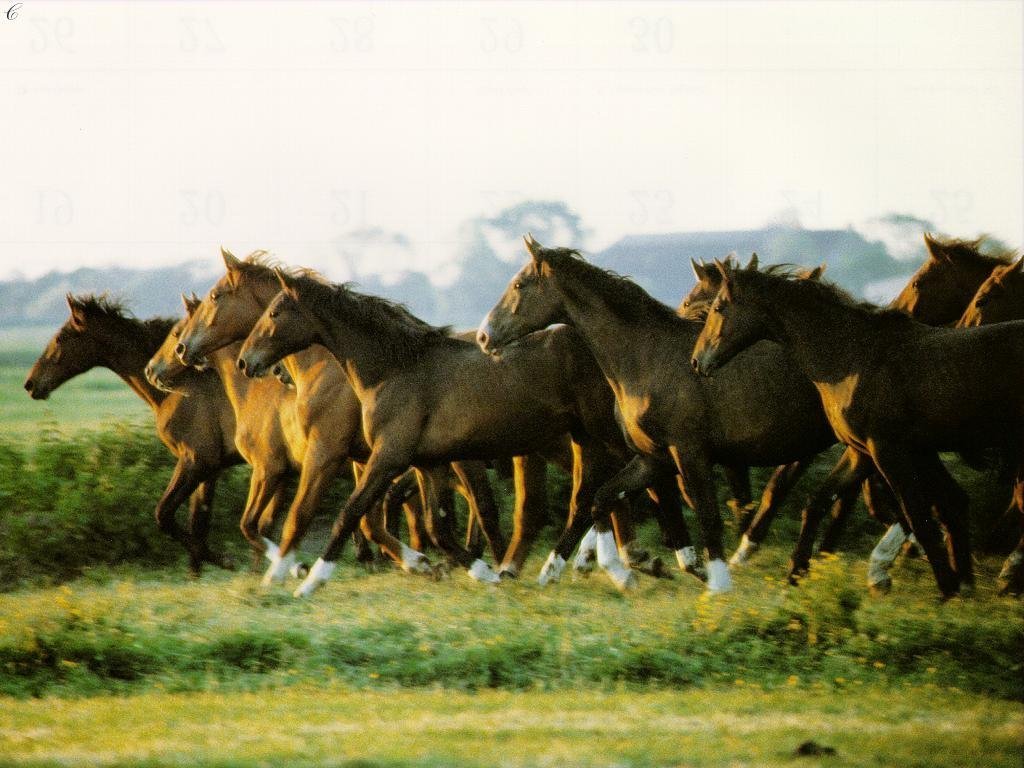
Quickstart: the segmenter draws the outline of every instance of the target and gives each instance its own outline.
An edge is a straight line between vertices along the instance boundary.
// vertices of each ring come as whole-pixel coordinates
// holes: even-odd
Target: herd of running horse
[[[947,471],[938,452],[956,451],[971,465],[998,466],[1017,513],[1024,515],[1024,305],[1024,257],[984,252],[983,242],[925,237],[928,257],[889,308],[861,304],[811,271],[740,264],[733,256],[710,264],[693,262],[697,284],[675,311],[628,279],[588,263],[575,250],[545,247],[527,235],[529,259],[475,332],[461,334],[425,323],[397,304],[325,280],[310,270],[283,268],[258,251],[241,260],[223,250],[226,271],[204,298],[185,297],[185,317],[139,321],[106,297],[68,295],[69,316],[31,370],[24,386],[34,399],[44,399],[63,382],[97,365],[113,369],[154,411],[159,436],[178,460],[155,514],[159,527],[186,547],[194,574],[206,563],[231,566],[207,544],[214,487],[221,471],[244,460],[253,470],[240,526],[257,559],[269,558],[264,584],[300,577],[295,596],[306,596],[329,579],[350,536],[359,544],[359,558],[372,557],[366,538],[408,572],[435,572],[423,549],[428,540],[475,579],[491,583],[519,574],[546,515],[546,470],[552,462],[570,472],[573,487],[565,527],[540,571],[540,584],[556,581],[579,546],[573,567],[587,570],[595,561],[621,590],[635,584],[639,554],[631,548],[633,500],[646,493],[665,540],[683,570],[704,580],[712,593],[731,589],[730,567],[740,567],[755,553],[786,494],[816,455],[838,442],[846,447],[841,459],[802,510],[801,529],[789,567],[793,580],[808,571],[819,524],[830,518],[820,549],[834,550],[840,526],[862,492],[869,510],[891,525],[870,556],[867,581],[875,591],[891,587],[890,564],[910,536],[922,547],[943,597],[974,587],[966,495]],[[299,563],[296,552],[329,486],[350,464],[357,480],[321,556],[309,569]],[[740,547],[726,563],[714,467],[722,467],[736,510],[746,510]],[[505,541],[486,468],[511,459],[515,494],[512,540]],[[1024,592],[1024,537],[1006,559],[998,578],[1000,592]],[[777,467],[753,512],[749,467]],[[277,544],[269,538],[293,473],[299,477]],[[465,495],[470,513],[466,540],[457,534],[452,493]],[[682,515],[682,500],[696,512],[705,558],[699,556]],[[179,526],[175,512],[189,498],[189,526]],[[400,540],[398,522],[405,509],[409,543]],[[482,559],[485,539],[497,566]]]

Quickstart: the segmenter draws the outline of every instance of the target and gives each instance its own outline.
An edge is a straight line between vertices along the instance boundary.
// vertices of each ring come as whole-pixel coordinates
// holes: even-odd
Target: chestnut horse
[[[577,330],[613,390],[622,431],[638,455],[599,495],[595,518],[601,517],[600,502],[632,488],[651,461],[672,462],[681,476],[685,496],[697,514],[708,553],[708,589],[714,592],[731,589],[731,579],[723,558],[721,518],[718,511],[713,465],[773,466],[811,457],[834,441],[810,383],[790,364],[779,346],[765,343],[744,356],[743,365],[711,381],[695,376],[683,351],[691,348],[702,326],[684,319],[628,279],[586,263],[575,250],[545,248],[528,236],[526,242],[531,259],[513,278],[502,297],[481,324],[477,341],[485,351],[498,350],[551,323],[567,323]]]
[[[943,519],[950,531],[950,552],[945,554],[931,508],[934,497],[953,482],[938,456],[938,450],[976,451],[991,447],[1012,458],[1017,474],[1014,499],[1024,514],[1024,434],[1024,395],[1017,383],[1024,372],[1024,321],[963,330],[928,327],[895,310],[881,310],[852,300],[839,289],[827,283],[793,279],[787,275],[740,271],[721,265],[722,285],[692,354],[693,367],[705,375],[730,369],[724,364],[760,339],[773,338],[789,348],[804,374],[814,383],[836,436],[851,449],[858,462],[871,461],[892,489],[928,558],[942,595],[955,595],[962,583],[972,583],[970,553],[963,510],[951,508]],[[1007,582],[1020,579],[1020,562],[1007,561]]]
[[[57,332],[30,371],[23,385],[33,399],[44,400],[66,381],[99,365],[113,370],[154,412],[158,437],[178,460],[170,481],[156,508],[156,520],[161,530],[183,544],[189,553],[191,573],[199,575],[203,561],[225,567],[234,567],[224,556],[211,554],[207,543],[215,484],[221,471],[242,461],[234,444],[235,416],[214,374],[193,371],[181,381],[181,392],[168,394],[149,385],[143,373],[146,362],[160,345],[174,321],[157,318],[141,321],[129,316],[121,305],[106,297],[66,295],[71,316]],[[180,528],[175,519],[176,510],[190,497],[188,533]]]
[[[279,548],[267,540],[272,562],[264,579],[265,583],[282,579],[296,557],[296,551],[328,486],[351,459],[363,463],[371,453],[362,435],[360,405],[340,365],[324,347],[317,345],[280,361],[294,387],[296,428],[304,435],[299,485],[286,519]],[[257,251],[243,261],[222,249],[226,272],[196,309],[180,336],[174,352],[186,363],[207,356],[226,345],[244,340],[280,286],[264,252]],[[471,506],[471,517],[479,519],[498,563],[505,554],[505,543],[498,521],[498,511],[482,464],[455,465],[454,470]],[[383,527],[384,516],[378,509],[363,522],[364,533],[407,570],[426,572],[431,570],[424,554],[402,543]],[[434,486],[439,497],[447,496],[447,470],[442,469]],[[445,552],[452,542],[447,531],[438,531],[437,543]],[[473,576],[495,578],[479,565]],[[352,466],[358,480],[359,466]],[[428,529],[432,518],[427,514]]]
[[[562,327],[531,335],[499,358],[481,353],[474,344],[451,336],[447,328],[430,327],[396,304],[329,283],[309,273],[289,274],[277,272],[283,288],[253,330],[238,361],[249,375],[262,376],[277,359],[315,343],[326,345],[343,365],[363,408],[363,430],[372,449],[364,477],[340,515],[327,548],[295,595],[308,595],[332,574],[344,539],[394,478],[411,466],[422,468],[460,459],[489,459],[528,454],[567,433],[572,434],[575,461],[569,526],[561,538],[574,546],[587,522],[579,512],[590,509],[595,489],[621,465],[607,447],[620,439],[612,414],[609,390],[572,329]],[[620,588],[627,588],[636,579],[618,555],[606,505],[596,522],[598,562]]]

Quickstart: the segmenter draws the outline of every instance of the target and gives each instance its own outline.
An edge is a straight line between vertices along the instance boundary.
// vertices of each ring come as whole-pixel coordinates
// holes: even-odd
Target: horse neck
[[[779,281],[777,293],[771,296],[759,295],[749,298],[769,320],[771,336],[788,348],[802,372],[813,382],[835,382],[862,371],[868,358],[877,350],[886,349],[895,338],[884,338],[886,319],[863,308],[841,304],[827,296],[813,294],[800,290],[803,286],[791,281]]]
[[[333,359],[331,352],[320,344],[315,344],[296,353],[284,357],[281,362],[295,384],[298,393],[306,392],[320,384],[325,366],[330,364],[329,358]]]
[[[237,417],[253,383],[238,369],[236,359],[241,346],[241,342],[234,342],[209,354],[207,360],[220,377],[224,391]]]
[[[107,350],[105,365],[125,382],[131,390],[154,410],[158,409],[168,394],[150,385],[144,374],[145,367],[152,355],[156,353],[157,348],[151,348],[140,329],[139,334],[118,332],[116,338],[106,345]]]
[[[335,357],[341,365],[357,395],[362,399],[362,393],[372,389],[388,377],[393,368],[382,359],[380,352],[381,341],[389,333],[382,329],[380,333],[371,333],[362,324],[356,323],[345,324],[343,320],[327,315],[320,311],[316,311],[316,316],[321,329],[321,342]],[[394,334],[401,331],[389,331]]]
[[[623,316],[604,297],[601,292],[570,279],[560,280],[557,273],[553,273],[557,287],[563,298],[563,306],[567,321],[578,331],[606,378],[613,381],[620,381],[648,369],[653,347],[659,337],[657,321],[640,323]],[[696,340],[700,328],[695,324],[692,342]]]

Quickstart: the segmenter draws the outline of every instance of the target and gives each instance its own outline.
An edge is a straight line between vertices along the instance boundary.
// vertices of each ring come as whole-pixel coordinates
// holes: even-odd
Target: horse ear
[[[86,321],[86,311],[84,302],[83,302],[72,294],[68,293],[66,297],[70,312],[71,326],[76,329],[80,330],[84,328]]]
[[[285,291],[291,294],[294,294],[294,280],[280,267],[275,267],[273,271],[281,287],[282,291]]]
[[[936,261],[948,259],[948,254],[937,236],[929,232],[925,232],[923,236],[926,248],[930,259]]]
[[[229,251],[229,250],[222,246],[221,249],[221,254],[226,268],[229,272],[238,270],[241,265],[241,261]]]
[[[190,316],[194,313],[201,301],[194,292],[190,296],[184,293],[181,294],[182,302],[186,312]]]
[[[801,279],[811,280],[815,281],[820,280],[826,269],[826,264],[823,262],[822,264],[805,272],[801,277]]]
[[[733,299],[733,284],[730,267],[725,263],[717,259],[714,262],[721,276],[721,282],[720,293],[722,297],[729,301]]]
[[[543,247],[532,235],[532,233],[528,233],[524,237],[524,241],[529,252],[535,263],[539,261]]]
[[[693,272],[697,281],[702,282],[706,280],[708,273],[707,267],[692,258],[690,259]]]
[[[1009,272],[1023,273],[1022,267],[1024,267],[1024,252],[1011,264]]]
[[[758,255],[754,251],[746,267],[746,271],[757,271],[758,267]]]

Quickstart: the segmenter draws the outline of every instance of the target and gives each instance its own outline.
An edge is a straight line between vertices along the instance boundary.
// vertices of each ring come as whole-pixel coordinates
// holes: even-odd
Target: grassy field
[[[840,557],[820,561],[813,577],[796,589],[778,581],[783,551],[770,548],[756,568],[738,574],[735,594],[708,599],[693,579],[642,580],[638,591],[623,597],[598,575],[541,589],[528,578],[494,587],[478,585],[459,572],[441,583],[394,572],[367,574],[350,564],[311,601],[295,601],[284,588],[262,590],[252,574],[210,574],[196,583],[173,573],[106,567],[60,587],[20,589],[0,597],[0,755],[11,764],[289,765],[323,761],[343,765],[793,765],[793,750],[808,739],[836,750],[836,756],[801,760],[810,765],[1018,765],[1024,742],[1021,680],[1024,622],[1019,602],[997,598],[990,589],[997,560],[982,562],[982,586],[976,598],[938,604],[923,562],[903,562],[894,594],[876,601],[863,596],[864,563]]]
[[[51,331],[0,336],[0,715],[0,765],[85,765],[606,766],[907,766],[1020,765],[1024,744],[1024,612],[1020,601],[996,597],[992,589],[1001,557],[981,555],[977,595],[940,605],[926,562],[910,559],[899,564],[893,594],[872,600],[864,589],[867,552],[880,528],[859,515],[844,540],[849,555],[818,559],[810,577],[794,589],[781,579],[796,524],[790,509],[751,568],[736,573],[736,592],[710,599],[690,577],[642,578],[638,590],[620,596],[603,577],[571,578],[543,590],[533,582],[552,533],[538,546],[523,578],[494,587],[479,585],[460,572],[438,582],[395,572],[366,573],[347,556],[332,582],[309,601],[294,601],[288,587],[261,590],[256,573],[208,571],[199,580],[187,579],[181,551],[155,530],[151,512],[174,463],[155,437],[144,405],[110,374],[94,371],[64,386],[46,404],[29,401],[20,383]],[[219,482],[212,541],[248,562],[236,528],[248,474],[237,468]],[[953,467],[976,499],[992,486],[990,477]],[[808,473],[794,498],[798,502],[827,468],[825,460]],[[797,757],[794,750],[810,740],[836,753]],[[341,483],[324,507],[329,521],[348,488]],[[643,546],[658,548],[658,532],[649,522],[640,531]],[[564,477],[552,486],[554,498],[564,498]],[[996,510],[1006,505],[1002,494],[993,494]]]

